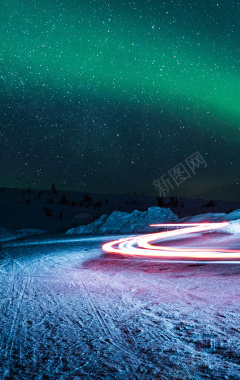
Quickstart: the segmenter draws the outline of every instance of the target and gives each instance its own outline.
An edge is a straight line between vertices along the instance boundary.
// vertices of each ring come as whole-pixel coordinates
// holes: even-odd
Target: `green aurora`
[[[65,172],[73,159],[79,160],[82,143],[78,144],[79,154],[69,154],[69,140],[65,150],[63,140],[68,141],[67,128],[73,128],[72,134],[88,140],[88,146],[82,146],[86,162],[82,161],[81,172],[89,165],[89,157],[93,150],[97,150],[97,161],[104,162],[105,172],[101,173],[105,184],[101,191],[117,191],[114,187],[106,187],[106,182],[114,180],[106,163],[115,150],[118,163],[114,162],[114,171],[122,169],[125,180],[128,167],[119,166],[122,149],[128,161],[134,161],[136,174],[143,168],[141,151],[136,152],[134,159],[128,158],[128,149],[137,149],[132,135],[137,136],[142,147],[146,141],[144,157],[151,153],[151,142],[155,153],[154,139],[159,128],[163,130],[161,161],[166,154],[166,139],[172,142],[172,161],[161,165],[155,164],[147,158],[144,174],[148,167],[151,174],[144,176],[142,190],[152,192],[151,179],[170,169],[172,164],[177,163],[195,151],[192,142],[196,131],[200,131],[199,142],[195,149],[207,154],[216,165],[211,167],[218,173],[223,169],[222,152],[230,150],[235,157],[239,144],[240,122],[240,58],[239,35],[240,8],[238,2],[176,1],[103,2],[99,1],[25,1],[6,1],[1,4],[1,63],[2,133],[15,152],[13,129],[15,134],[33,145],[39,156],[46,153],[33,138],[32,133],[41,137],[42,128],[48,139],[47,128],[52,129],[55,122],[63,133],[49,150],[55,151],[60,148],[63,168]],[[101,153],[102,135],[98,147],[93,148],[97,136],[102,134],[102,127],[97,131],[90,125],[83,127],[84,116],[77,127],[74,112],[78,115],[82,107],[95,109],[94,116],[102,126],[106,117],[103,110],[106,105],[116,108],[111,120],[130,111],[131,117],[124,127],[118,126],[117,135],[125,136],[119,147],[110,139],[115,127],[111,125],[104,133],[106,144],[110,145],[109,156]],[[26,186],[31,181],[40,185],[47,182],[46,178],[33,179],[33,172],[26,174],[21,167],[22,177],[9,179],[6,174],[8,167],[2,177],[12,186],[18,182]],[[179,124],[188,129],[189,139],[184,131],[184,149],[177,145],[183,136]],[[219,138],[218,147],[211,158],[212,147],[208,140]],[[23,108],[20,121],[14,110],[20,103]],[[89,190],[98,192],[96,187],[89,177]],[[137,182],[130,185],[130,189],[142,186]],[[78,185],[72,178],[68,181],[77,189]],[[61,120],[59,113],[63,108],[65,113]],[[61,180],[58,173],[55,181],[60,184]],[[136,117],[139,121],[138,125],[132,124]],[[38,119],[38,125],[33,124],[34,117]],[[20,157],[27,153],[21,148]],[[221,139],[226,139],[227,145],[223,145]],[[28,109],[33,106],[35,115]],[[236,173],[237,161],[232,172]],[[26,134],[28,130],[30,135],[29,140]],[[195,195],[194,179],[192,184]],[[45,166],[45,173],[50,170]],[[203,177],[210,173],[205,171]]]

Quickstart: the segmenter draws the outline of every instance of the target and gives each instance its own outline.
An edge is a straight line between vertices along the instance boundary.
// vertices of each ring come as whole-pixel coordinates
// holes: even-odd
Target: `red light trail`
[[[152,224],[151,227],[183,227],[175,230],[166,231],[119,239],[105,244],[101,247],[105,252],[135,256],[156,257],[167,259],[174,258],[174,261],[180,259],[201,260],[213,260],[219,262],[234,262],[228,260],[233,259],[237,260],[240,259],[240,249],[210,248],[183,248],[172,246],[153,245],[152,242],[165,240],[176,237],[176,239],[181,236],[208,231],[215,230],[225,227],[230,223],[226,222],[221,222],[219,223],[207,223],[163,224]]]

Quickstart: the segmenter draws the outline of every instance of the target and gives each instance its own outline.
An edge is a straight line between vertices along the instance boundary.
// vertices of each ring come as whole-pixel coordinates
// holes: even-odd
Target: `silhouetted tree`
[[[90,195],[86,194],[87,195],[84,195],[83,201],[89,203],[93,200],[92,199]]]
[[[67,201],[66,195],[64,194],[61,198],[59,202],[60,204],[65,205],[66,205]]]
[[[56,188],[53,182],[51,189],[52,193],[52,194],[56,195],[57,193],[57,192]]]
[[[215,203],[211,200],[210,201],[204,204],[203,207],[215,207],[216,205],[217,204],[213,204]]]
[[[177,196],[171,196],[170,199],[170,205],[174,206],[174,207],[178,205],[178,200]]]
[[[98,207],[102,207],[102,201],[97,201],[96,203],[95,201],[94,208],[96,209]]]

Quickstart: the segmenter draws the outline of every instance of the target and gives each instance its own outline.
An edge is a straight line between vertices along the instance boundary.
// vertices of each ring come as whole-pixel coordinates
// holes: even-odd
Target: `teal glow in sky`
[[[34,187],[38,188],[49,187],[53,180],[58,188],[109,193],[137,191],[157,195],[151,182],[169,171],[174,166],[196,151],[201,153],[209,166],[173,191],[180,195],[222,199],[239,199],[240,89],[240,47],[239,42],[240,6],[238,1],[121,1],[37,1],[24,0],[20,1],[3,1],[0,6],[1,23],[0,60],[1,111],[0,122],[1,154],[1,186]]]

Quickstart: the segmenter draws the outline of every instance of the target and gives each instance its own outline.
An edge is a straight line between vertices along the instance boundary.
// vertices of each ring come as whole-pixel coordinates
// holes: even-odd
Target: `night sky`
[[[167,179],[172,168],[181,163],[186,167],[186,159],[198,151],[206,164],[198,167],[188,178],[177,185],[173,181],[169,195],[236,200],[240,200],[240,7],[239,1],[223,0],[214,1],[204,0],[161,1],[157,0],[116,1],[62,0],[2,0],[0,6],[1,47],[0,52],[0,94],[1,98],[0,133],[1,149],[0,186],[39,189],[50,188],[53,181],[57,189],[102,193],[119,193],[134,192],[157,195],[157,190],[153,182],[163,176]]]

